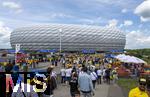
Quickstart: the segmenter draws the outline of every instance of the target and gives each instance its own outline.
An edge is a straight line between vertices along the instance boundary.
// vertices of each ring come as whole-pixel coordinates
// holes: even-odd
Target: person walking
[[[0,62],[0,72],[5,72],[5,68]]]
[[[80,90],[82,93],[83,97],[92,97],[92,93],[94,96],[94,91],[92,81],[90,75],[87,74],[87,67],[83,67],[82,71],[83,69],[83,73],[79,75],[78,81]]]
[[[111,69],[107,68],[105,72],[106,74],[105,78],[106,76],[106,79],[107,84],[110,84],[110,77]]]
[[[68,65],[68,67],[65,71],[66,77],[65,75],[66,79],[66,84],[68,84],[71,78],[72,70],[71,65]]]
[[[13,74],[11,75],[12,77],[12,79],[15,87],[16,83],[17,85],[18,76],[19,78],[19,72],[18,74],[19,70],[19,66],[18,65],[14,65],[13,68]]]
[[[71,97],[80,97],[80,92],[78,88],[78,83],[77,74],[74,72],[73,71],[71,79],[69,83],[70,87],[70,91]]]
[[[53,75],[52,77],[52,72],[53,68],[52,67],[48,67],[47,72],[47,82],[46,80],[47,84],[47,87],[45,91],[44,92],[43,96],[46,97],[53,97],[54,93],[54,89],[58,88],[57,87],[57,84],[56,79]]]
[[[98,84],[101,84],[101,80],[102,74],[103,72],[101,68],[100,67],[97,71],[98,78],[97,81]]]
[[[92,78],[93,87],[95,90],[95,85],[98,77],[97,76],[97,75],[93,69],[92,68],[92,72],[90,74],[91,80]]]
[[[65,83],[65,68],[63,68],[60,70],[61,78],[61,83]]]
[[[144,78],[140,78],[139,81],[139,85],[135,88],[130,90],[129,95],[128,97],[149,97],[146,91],[146,79]]]
[[[103,73],[102,72],[103,80],[104,84],[106,81],[106,74],[105,70],[106,72],[105,66],[102,71]]]
[[[12,69],[13,68],[7,67],[9,68],[5,68],[6,74],[6,97],[11,97],[12,91],[14,87],[14,85],[12,77],[10,73],[11,73]]]
[[[113,83],[116,83],[118,79],[117,68],[117,67],[113,69],[112,72]]]

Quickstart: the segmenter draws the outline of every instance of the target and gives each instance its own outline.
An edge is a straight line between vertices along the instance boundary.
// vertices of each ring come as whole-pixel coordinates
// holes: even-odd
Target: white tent
[[[122,62],[131,63],[142,63],[146,64],[146,62],[136,57],[123,54],[120,54],[114,57]]]

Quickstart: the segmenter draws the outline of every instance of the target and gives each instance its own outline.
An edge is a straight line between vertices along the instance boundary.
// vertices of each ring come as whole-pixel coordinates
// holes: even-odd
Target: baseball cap
[[[140,78],[139,80],[139,84],[142,85],[144,85],[145,87],[147,80],[146,82],[146,78]]]

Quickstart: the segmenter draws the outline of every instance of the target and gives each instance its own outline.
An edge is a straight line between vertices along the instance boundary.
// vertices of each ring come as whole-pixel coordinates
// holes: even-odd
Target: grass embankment
[[[137,87],[138,83],[137,79],[125,78],[119,78],[118,82],[117,83],[122,89],[123,93],[125,97],[128,97],[128,94],[130,90],[136,87]]]

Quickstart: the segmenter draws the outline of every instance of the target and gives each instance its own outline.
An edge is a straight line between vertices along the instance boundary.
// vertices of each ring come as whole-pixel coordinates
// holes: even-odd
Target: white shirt
[[[105,71],[107,70],[105,69],[103,69],[103,76],[107,75],[106,74]]]
[[[72,69],[70,68],[68,69],[66,69],[65,73],[66,71],[66,77],[71,77],[71,73]]]
[[[90,75],[90,76],[92,80],[96,80],[97,78],[97,76],[95,72],[91,72]]]
[[[61,70],[60,73],[61,71],[61,76],[65,76],[65,69],[61,69]]]
[[[65,64],[65,60],[64,59],[62,60],[63,64]]]
[[[79,71],[79,76],[83,74],[83,71]]]
[[[103,73],[101,69],[99,69],[98,71],[97,69],[97,74],[98,76],[102,76],[102,72]]]
[[[52,71],[51,76],[55,77],[56,79],[57,75],[56,71]]]

